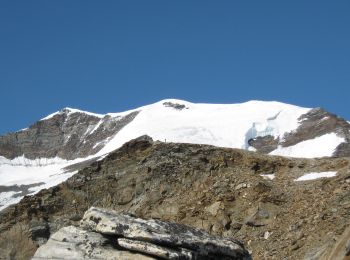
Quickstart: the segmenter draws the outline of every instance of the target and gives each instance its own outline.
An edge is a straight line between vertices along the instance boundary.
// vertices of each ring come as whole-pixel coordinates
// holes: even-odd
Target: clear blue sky
[[[0,114],[1,118],[0,133],[17,130],[25,127],[46,115],[67,106],[100,113],[121,111],[154,102],[166,98],[177,98],[195,102],[234,103],[255,99],[280,101],[308,107],[320,106],[350,120],[350,1],[244,1],[222,0],[218,1],[158,0],[91,1],[87,0],[27,1],[4,0],[0,2]]]

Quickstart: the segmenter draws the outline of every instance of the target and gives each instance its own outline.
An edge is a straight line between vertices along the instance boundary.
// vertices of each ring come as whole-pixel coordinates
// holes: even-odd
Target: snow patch
[[[14,204],[20,201],[21,197],[15,197],[13,196],[22,192],[18,191],[20,192],[10,191],[8,192],[1,192],[0,195],[0,211],[5,208],[9,205]]]
[[[89,133],[89,135],[93,134],[100,126],[103,122],[102,118],[94,127]]]
[[[311,158],[319,157],[332,156],[337,146],[341,143],[345,141],[344,138],[337,136],[336,133],[330,133],[319,137],[301,142],[293,146],[285,147],[280,146],[275,150],[270,153],[270,155],[277,155],[290,157]]]
[[[77,172],[67,172],[64,168],[72,164],[86,160],[88,158],[68,161],[57,157],[55,158],[40,158],[33,160],[21,156],[11,160],[1,157],[0,158],[0,186],[28,185],[36,183],[44,183],[41,185],[29,188],[29,195],[32,195],[44,188],[49,188],[59,184],[66,180],[75,174]],[[12,197],[16,193],[10,192],[0,192],[0,210],[14,203],[17,203],[24,196]]]
[[[337,172],[335,171],[331,171],[327,172],[312,172],[304,175],[296,179],[295,181],[304,181],[317,179],[322,178],[328,178],[336,176]]]
[[[43,158],[29,159],[22,155],[11,160],[6,158],[2,156],[0,156],[0,167],[4,165],[18,166],[33,167],[41,167],[51,165],[60,165],[67,164],[72,161],[65,160],[58,157],[50,158]]]
[[[83,160],[76,160],[65,163],[61,163],[42,165],[37,165],[33,164],[23,165],[18,164],[17,162],[12,164],[0,164],[0,178],[2,186],[23,185],[27,185],[35,183],[41,183],[39,182],[49,183],[52,178],[56,178],[54,174],[65,174],[64,169],[67,165],[68,166],[73,163],[76,163]]]
[[[260,176],[261,176],[265,179],[273,180],[275,178],[275,174],[260,174]]]
[[[107,141],[104,140],[96,143],[95,143],[93,147],[91,148],[94,149],[98,146],[105,143]]]

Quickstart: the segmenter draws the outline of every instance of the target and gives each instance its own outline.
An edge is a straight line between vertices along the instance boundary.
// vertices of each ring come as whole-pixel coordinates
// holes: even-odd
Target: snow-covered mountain
[[[95,158],[99,158],[118,148],[126,142],[142,135],[149,135],[155,140],[166,142],[178,142],[208,144],[217,146],[237,148],[277,155],[297,157],[350,156],[350,125],[347,121],[319,108],[313,109],[300,107],[277,102],[251,101],[239,104],[196,104],[180,100],[170,99],[121,113],[96,114],[75,109],[66,108],[52,114],[38,121],[28,128],[0,137],[0,209],[18,201],[26,194],[33,194],[41,189],[50,187],[59,183],[72,176],[78,167],[68,167]]]

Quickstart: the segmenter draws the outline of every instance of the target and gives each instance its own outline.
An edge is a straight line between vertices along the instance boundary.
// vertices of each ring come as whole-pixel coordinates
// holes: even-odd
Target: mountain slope
[[[98,160],[131,139],[147,134],[155,140],[166,142],[175,142],[207,144],[218,146],[245,149],[278,155],[297,157],[350,156],[350,124],[342,119],[321,109],[310,109],[277,102],[250,101],[242,104],[227,104],[223,105],[209,104],[196,104],[180,100],[169,99],[122,113],[112,113],[101,115],[75,109],[66,108],[52,114],[38,121],[28,128],[0,137],[0,210],[10,204],[18,201],[25,195],[34,193],[43,188],[47,188],[57,184],[73,175],[83,162],[89,160]],[[78,164],[74,167],[68,167]]]
[[[1,236],[6,240],[13,225],[28,226],[30,237],[38,243],[63,226],[76,225],[82,217],[84,212],[92,206],[109,208],[139,217],[166,220],[200,228],[212,234],[241,240],[252,255],[253,259],[319,259],[331,252],[350,223],[350,177],[349,158],[298,159],[266,155],[237,149],[223,148],[205,145],[153,142],[150,138],[144,137],[129,142],[103,159],[90,165],[59,185],[24,198],[20,203],[9,207],[0,213],[0,259],[6,248],[1,248]],[[99,218],[91,219],[99,223]],[[18,244],[14,239],[12,243]]]

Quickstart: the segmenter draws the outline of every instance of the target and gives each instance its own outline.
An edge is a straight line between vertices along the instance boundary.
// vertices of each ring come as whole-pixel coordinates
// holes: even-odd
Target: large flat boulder
[[[199,229],[192,228],[184,225],[158,220],[151,219],[147,220],[115,212],[115,211],[92,207],[85,214],[81,222],[80,227],[69,226],[61,229],[50,237],[47,243],[40,247],[36,252],[33,258],[34,260],[45,259],[73,259],[77,260],[84,259],[124,259],[122,260],[135,259],[145,260],[152,259],[187,260],[194,259],[198,260],[205,259],[242,259],[246,260],[251,259],[249,254],[244,248],[242,244],[235,240],[213,236]]]
[[[199,229],[192,228],[184,225],[153,219],[146,220],[104,209],[92,207],[85,214],[81,222],[81,226],[87,230],[97,232],[102,234],[116,236],[149,243],[177,250],[179,252],[187,251],[188,257],[181,259],[214,258],[243,259],[249,259],[249,255],[241,243],[233,239],[224,238],[213,236]],[[134,251],[140,251],[133,247]],[[152,251],[147,253],[152,255]],[[144,249],[140,250],[144,253]]]
[[[155,258],[123,250],[119,250],[112,245],[113,243],[109,239],[98,233],[87,231],[73,226],[69,226],[61,229],[50,237],[47,243],[39,248],[32,259],[34,260],[49,259],[71,260],[73,259],[77,260],[88,259],[114,259],[133,260],[131,259],[149,260]]]

